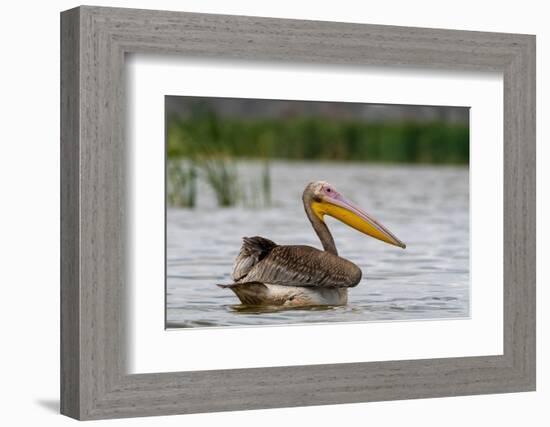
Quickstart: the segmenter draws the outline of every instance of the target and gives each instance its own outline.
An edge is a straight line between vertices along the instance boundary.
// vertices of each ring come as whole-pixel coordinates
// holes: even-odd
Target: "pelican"
[[[232,276],[233,283],[217,285],[223,288],[229,288],[236,294],[242,304],[255,306],[262,305],[291,307],[308,306],[339,305],[347,304],[348,288],[354,287],[360,282],[362,275],[361,269],[350,261],[339,256],[332,236],[324,220],[325,215],[332,216],[358,231],[389,244],[403,248],[407,246],[375,219],[347,200],[331,185],[324,181],[316,181],[308,184],[303,192],[302,199],[306,214],[322,245],[323,250],[303,245],[279,245],[268,239],[259,236],[243,238],[242,246],[234,264]]]

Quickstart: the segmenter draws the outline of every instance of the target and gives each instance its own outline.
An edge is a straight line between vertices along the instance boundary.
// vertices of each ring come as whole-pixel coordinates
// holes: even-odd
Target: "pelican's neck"
[[[325,222],[320,219],[313,211],[309,200],[304,200],[304,206],[306,214],[312,225],[312,226],[319,238],[325,251],[326,251],[335,255],[338,255],[334,240]]]

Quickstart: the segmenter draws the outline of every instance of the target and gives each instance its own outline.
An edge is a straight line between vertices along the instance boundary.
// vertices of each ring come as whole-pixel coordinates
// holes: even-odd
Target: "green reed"
[[[197,188],[198,181],[202,181],[212,190],[215,195],[218,206],[223,207],[235,206],[239,204],[252,208],[259,208],[271,205],[271,181],[269,164],[267,160],[263,162],[257,174],[253,172],[247,181],[239,175],[237,166],[233,158],[223,155],[217,155],[211,154],[207,156],[203,156],[193,159],[179,160],[169,159],[167,163],[167,202],[170,206],[192,208],[196,206],[198,194]]]
[[[206,181],[214,192],[219,206],[224,207],[235,206],[241,197],[237,168],[233,160],[226,156],[212,156],[210,157],[205,157],[200,160],[199,165]]]
[[[240,186],[243,191],[241,193],[241,201],[244,206],[251,208],[259,208],[271,206],[271,178],[269,162],[265,159],[259,167],[252,166],[248,174],[250,176],[248,182],[241,179]]]
[[[467,124],[454,124],[441,121],[419,122],[406,121],[386,122],[369,122],[357,120],[342,120],[314,117],[299,117],[279,119],[246,119],[222,118],[211,113],[195,115],[185,119],[173,117],[167,121],[168,156],[172,158],[207,152],[220,152],[226,155],[239,158],[313,160],[358,161],[396,163],[462,164],[469,163],[469,130]]]
[[[178,160],[171,161],[168,161],[166,174],[167,182],[167,200],[170,205],[180,207],[194,207],[196,203],[197,189],[197,167],[193,161],[186,162]]]
[[[265,207],[271,205],[271,178],[269,162],[265,159],[262,166],[261,180],[262,184],[261,189],[262,187],[262,191],[263,203]]]

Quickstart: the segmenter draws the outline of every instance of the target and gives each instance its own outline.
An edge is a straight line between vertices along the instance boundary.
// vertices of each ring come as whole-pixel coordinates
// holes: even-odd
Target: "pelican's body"
[[[331,234],[324,221],[324,215],[331,215],[359,231],[391,244],[405,248],[404,244],[374,219],[347,201],[326,182],[321,181],[308,184],[303,194],[303,201],[306,214],[321,242],[324,250],[320,250],[309,246],[279,245],[268,239],[259,236],[243,239],[243,244],[235,262],[232,277],[235,283],[219,286],[233,290],[242,303],[248,305],[271,305],[291,307],[325,305],[343,305],[347,303],[348,295],[348,288],[356,286],[360,282],[362,275],[360,268],[350,261],[339,256]]]

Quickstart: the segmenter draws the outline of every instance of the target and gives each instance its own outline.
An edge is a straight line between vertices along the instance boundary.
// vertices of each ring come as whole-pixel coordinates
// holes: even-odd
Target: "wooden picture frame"
[[[61,13],[61,412],[78,420],[301,406],[535,390],[535,36],[525,35],[247,17],[82,6]],[[504,82],[504,330],[502,355],[435,359],[145,374],[126,374],[125,280],[127,273],[126,253],[125,198],[124,62],[126,53],[174,54],[183,56],[266,60],[347,65],[376,65],[457,70],[502,71]]]

